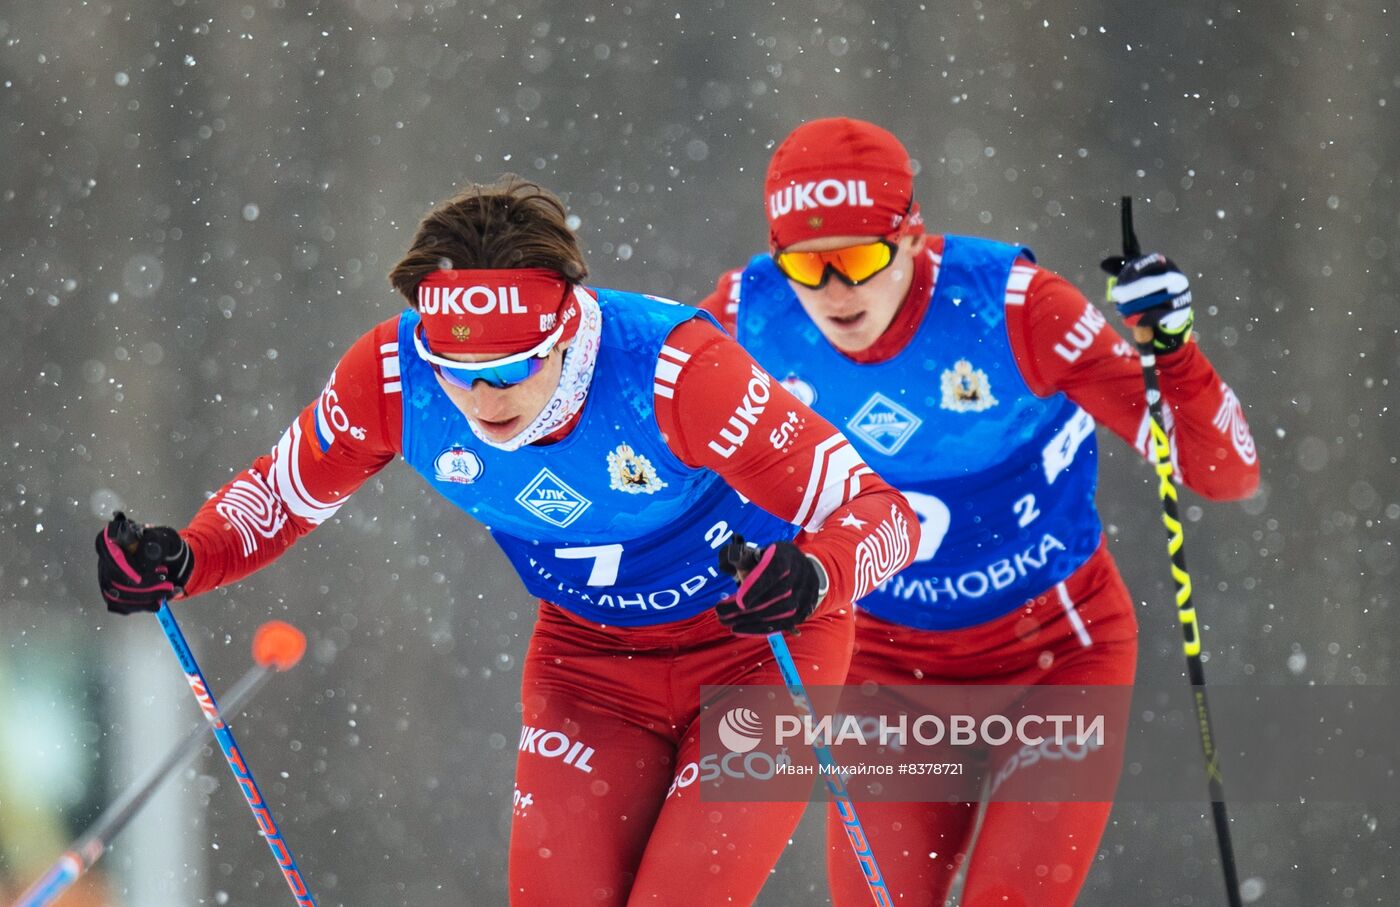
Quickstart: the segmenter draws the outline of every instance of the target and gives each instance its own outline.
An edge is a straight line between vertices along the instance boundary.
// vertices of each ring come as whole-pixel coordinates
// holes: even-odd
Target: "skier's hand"
[[[763,635],[792,629],[811,615],[825,594],[828,579],[821,564],[789,542],[778,542],[761,549],[746,543],[742,536],[735,534],[721,551],[718,569],[741,582],[736,595],[719,602],[716,608],[718,619],[735,633],[743,635]]]
[[[1115,256],[1103,260],[1100,267],[1111,275],[1108,284],[1108,299],[1114,304],[1127,325],[1133,328],[1135,339],[1141,344],[1150,339],[1157,354],[1168,354],[1184,346],[1190,340],[1194,318],[1189,280],[1172,261],[1158,252],[1131,258]]]
[[[193,569],[193,553],[175,529],[162,526],[143,526],[128,519],[119,510],[103,531],[96,536],[99,587],[110,611],[125,615],[141,611],[156,612],[163,601],[181,592]]]

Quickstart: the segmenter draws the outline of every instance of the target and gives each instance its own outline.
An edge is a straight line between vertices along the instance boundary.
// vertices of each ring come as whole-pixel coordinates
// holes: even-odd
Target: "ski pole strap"
[[[240,751],[230,729],[223,718],[216,702],[166,600],[157,613],[157,618],[180,663],[201,710],[212,726],[215,737],[274,857],[299,907],[315,907],[315,900],[309,892],[291,852],[266,803],[247,763]]]
[[[893,907],[894,901],[876,860],[870,842],[829,748],[825,744],[813,743],[813,750],[824,771],[825,784],[834,801],[854,854],[877,907]],[[814,715],[814,708],[802,682],[783,634],[775,632],[766,636],[789,694],[796,706],[809,715]]]

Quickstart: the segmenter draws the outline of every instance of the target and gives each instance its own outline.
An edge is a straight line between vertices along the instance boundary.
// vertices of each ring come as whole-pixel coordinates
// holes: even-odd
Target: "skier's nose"
[[[486,421],[503,421],[515,415],[515,407],[511,388],[495,388],[483,382],[477,382],[471,391],[472,405],[477,417]]]
[[[825,286],[819,291],[823,301],[830,303],[844,303],[857,294],[857,288],[853,287],[833,274],[828,280]]]

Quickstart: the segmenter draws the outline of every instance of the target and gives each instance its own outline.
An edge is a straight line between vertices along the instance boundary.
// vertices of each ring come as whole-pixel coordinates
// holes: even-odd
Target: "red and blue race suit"
[[[230,583],[270,562],[334,513],[368,479],[399,454],[436,490],[487,525],[531,591],[543,599],[524,663],[509,876],[513,904],[751,903],[802,815],[802,803],[701,804],[698,790],[678,785],[678,773],[698,760],[701,685],[782,683],[764,638],[735,636],[718,622],[711,607],[735,586],[713,571],[719,549],[737,529],[759,545],[787,538],[824,565],[831,585],[823,602],[790,643],[795,663],[808,684],[839,684],[847,671],[854,632],[850,602],[908,562],[917,543],[917,519],[901,495],[873,473],[841,434],[785,390],[731,338],[693,310],[631,294],[595,290],[602,317],[599,354],[584,406],[573,422],[540,443],[509,453],[481,445],[411,345],[412,312],[389,319],[362,336],[342,358],[318,399],[307,406],[274,448],[218,491],[182,532],[196,556],[187,596]],[[888,547],[871,559],[871,544]]]
[[[907,495],[924,525],[914,563],[860,601],[860,609],[889,622],[924,629],[955,629],[997,618],[1074,573],[1098,547],[1101,529],[1093,501],[1098,470],[1093,418],[1062,393],[1038,397],[1021,377],[1005,330],[1005,300],[1014,264],[1022,263],[1018,274],[1029,274],[1033,262],[1024,249],[978,239],[948,237],[928,313],[903,351],[888,361],[856,365],[832,346],[805,316],[786,279],[767,255],[755,258],[742,274],[742,297],[756,302],[739,307],[737,337],[746,349],[846,433],[873,468]]]
[[[924,525],[916,562],[858,602],[856,645],[847,684],[1132,684],[1135,668],[1137,628],[1131,599],[1105,546],[1094,505],[1096,424],[1105,426],[1146,455],[1149,437],[1143,378],[1135,351],[1080,292],[1019,248],[970,238],[933,236],[916,260],[912,285],[889,327],[868,350],[846,355],[828,344],[767,255],[725,275],[703,306],[739,337],[767,369],[846,433],[870,464],[910,497]],[[988,803],[976,848],[971,848],[978,804],[861,803],[862,818],[891,889],[910,907],[942,907],[958,867],[972,854],[963,895],[964,907],[1073,904],[1093,861],[1111,803]],[[1189,487],[1215,500],[1245,497],[1258,485],[1258,458],[1240,404],[1194,342],[1157,362],[1178,473]],[[868,903],[869,896],[834,812],[828,832],[828,875],[837,907]]]

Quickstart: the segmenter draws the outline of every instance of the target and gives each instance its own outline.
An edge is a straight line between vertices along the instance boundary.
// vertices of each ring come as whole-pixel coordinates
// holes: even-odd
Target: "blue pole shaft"
[[[893,907],[894,901],[876,860],[868,838],[840,773],[836,771],[836,764],[828,746],[815,742],[812,749],[824,771],[825,784],[835,803],[853,851],[877,907]],[[767,637],[788,692],[796,705],[810,715],[814,714],[814,708],[802,682],[783,634],[774,632]]]
[[[217,741],[291,891],[298,907],[315,907],[315,900],[309,892],[291,852],[266,803],[241,752],[177,623],[168,603],[164,602],[157,614],[158,620],[179,661],[202,712],[210,723]]]
[[[84,866],[80,855],[73,851],[66,851],[54,864],[47,873],[22,894],[14,907],[45,907],[71,886],[83,874]]]
[[[205,723],[193,727],[181,743],[167,755],[163,762],[153,767],[139,784],[130,788],[104,810],[97,820],[61,855],[44,875],[20,896],[13,907],[47,907],[101,859],[111,841],[147,803],[158,788],[173,775],[176,768],[186,761],[205,743],[207,732]],[[227,701],[231,714],[237,714],[272,674],[270,668],[255,666],[231,688]]]

